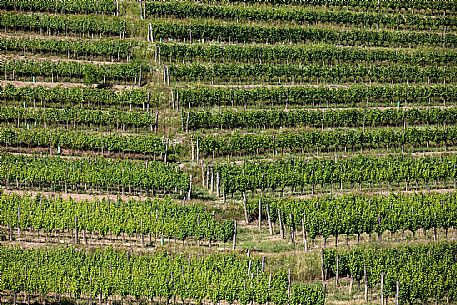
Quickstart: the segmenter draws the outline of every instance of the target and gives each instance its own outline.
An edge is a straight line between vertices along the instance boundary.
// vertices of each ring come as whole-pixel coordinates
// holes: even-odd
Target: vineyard
[[[457,304],[457,0],[299,0],[204,0],[0,0],[0,304],[168,304],[225,305]]]

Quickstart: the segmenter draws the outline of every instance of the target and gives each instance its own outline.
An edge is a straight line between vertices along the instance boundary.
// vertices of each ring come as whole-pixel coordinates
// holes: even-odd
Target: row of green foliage
[[[313,240],[320,235],[327,240],[330,236],[353,235],[370,234],[377,233],[380,237],[384,232],[397,233],[407,231],[415,233],[419,230],[443,229],[447,230],[457,225],[457,207],[455,203],[457,193],[419,193],[415,194],[392,194],[387,196],[357,195],[353,194],[335,197],[317,197],[309,199],[284,198],[280,199],[261,198],[261,211],[263,216],[270,214],[271,221],[279,222],[279,212],[284,225],[297,231],[305,230],[307,237]],[[249,202],[250,210],[254,215],[258,213],[256,202]]]
[[[271,106],[284,105],[295,105],[308,106],[336,104],[340,107],[351,105],[355,106],[362,104],[375,103],[381,105],[397,105],[397,103],[419,105],[455,103],[457,95],[457,87],[453,85],[374,85],[370,86],[360,85],[352,85],[347,87],[326,87],[286,86],[241,88],[213,87],[175,88],[175,98],[183,105],[191,107],[222,106],[246,106],[267,105]]]
[[[321,42],[349,46],[380,46],[391,47],[429,45],[434,47],[439,46],[451,48],[457,46],[457,34],[441,34],[430,32],[396,31],[384,30],[346,29],[329,28],[309,26],[305,27],[299,26],[285,26],[250,25],[238,23],[217,22],[210,20],[173,21],[165,20],[152,21],[152,34],[155,39],[171,39],[181,41],[198,40],[247,43],[245,42],[277,43],[281,42],[300,43]]]
[[[0,270],[2,274],[0,289],[45,294],[49,293],[70,294],[76,297],[85,296],[95,298],[100,294],[105,298],[112,296],[133,296],[137,301],[140,297],[159,298],[169,301],[173,296],[183,300],[191,300],[199,304],[204,300],[215,303],[226,301],[230,304],[237,302],[244,305],[254,302],[260,304],[271,302],[278,305],[324,305],[324,292],[320,285],[291,284],[291,293],[288,297],[288,280],[286,271],[282,270],[270,275],[262,270],[262,261],[257,258],[248,258],[233,254],[211,254],[203,256],[194,256],[171,254],[159,252],[149,255],[132,254],[122,250],[105,249],[89,250],[79,250],[72,248],[47,248],[23,250],[17,248],[3,247],[0,250]]]
[[[203,62],[226,63],[286,63],[299,62],[303,64],[315,63],[338,64],[347,62],[354,63],[402,63],[414,65],[448,65],[457,61],[457,51],[448,49],[442,50],[424,48],[420,49],[399,49],[346,47],[324,44],[304,44],[300,45],[288,44],[276,44],[272,45],[252,44],[243,45],[237,44],[225,44],[227,45],[196,43],[189,44],[168,42],[170,43],[157,43],[156,48],[161,60],[174,63],[199,61]]]
[[[301,193],[313,191],[316,185],[341,187],[349,185],[353,187],[362,183],[380,185],[384,183],[421,183],[430,187],[432,182],[456,181],[457,175],[457,157],[453,155],[433,157],[390,156],[382,157],[370,157],[360,156],[335,160],[313,159],[309,160],[293,159],[282,159],[274,161],[253,161],[237,164],[233,163],[217,165],[216,170],[220,172],[221,181],[225,194],[232,194],[236,192],[243,192],[248,190],[277,191],[283,191],[287,188]]]
[[[31,156],[8,154],[0,154],[0,181],[7,186],[19,183],[27,187],[70,187],[78,189],[89,187],[93,189],[102,190],[109,188],[123,189],[132,188],[147,191],[158,191],[166,193],[186,192],[189,187],[189,176],[181,171],[176,165],[156,161],[116,160],[104,158],[68,158],[49,156]]]
[[[306,109],[300,109],[286,110],[282,109],[262,110],[240,110],[226,109],[218,111],[190,111],[182,116],[183,123],[188,124],[188,128],[193,130],[218,128],[223,129],[254,128],[308,127],[319,128],[358,127],[366,126],[372,127],[416,125],[451,125],[457,123],[457,109],[453,108],[394,108],[382,109],[370,108],[366,109],[356,108],[348,109],[328,109],[324,110]]]
[[[75,107],[73,108],[44,108],[26,107],[28,108],[9,106],[3,106],[0,110],[0,122],[13,122],[33,124],[41,126],[54,125],[64,125],[76,127],[77,125],[88,126],[106,126],[114,128],[120,128],[121,126],[130,127],[149,127],[156,124],[156,118],[154,114],[143,111],[99,110],[95,110]]]
[[[0,8],[5,10],[34,11],[39,11],[55,13],[78,14],[90,14],[94,13],[107,14],[112,14],[116,12],[116,8],[115,1],[111,0],[55,0],[50,1],[48,0],[2,0],[0,3]]]
[[[422,66],[399,64],[384,65],[364,64],[349,64],[331,65],[313,64],[309,65],[293,64],[215,64],[211,65],[195,63],[189,64],[173,65],[169,67],[170,77],[175,81],[189,82],[224,83],[252,82],[291,83],[327,83],[331,84],[340,83],[369,83],[373,82],[380,83],[431,83],[435,84],[454,83],[457,79],[457,68],[453,66],[446,67],[434,66],[420,67]]]
[[[255,133],[241,133],[237,132],[221,135],[216,134],[212,135],[194,136],[194,144],[198,138],[200,153],[217,157],[227,155],[257,155],[265,153],[282,153],[295,152],[299,153],[310,152],[314,153],[318,150],[331,152],[336,150],[343,151],[350,150],[354,151],[366,149],[375,149],[379,148],[388,150],[394,148],[417,147],[415,148],[453,146],[457,145],[457,127],[438,128],[423,128],[409,127],[405,129],[391,128],[367,129],[341,129],[320,131],[320,130],[284,132],[273,133],[269,132]]]
[[[338,272],[340,276],[350,275],[359,282],[363,280],[366,269],[367,282],[369,287],[379,286],[383,275],[383,296],[395,298],[398,283],[398,296],[399,304],[421,304],[433,302],[454,302],[457,298],[456,288],[457,284],[457,266],[456,262],[457,248],[457,242],[443,242],[439,243],[416,245],[407,245],[392,247],[358,247],[345,250],[324,250],[324,265],[331,273],[336,274],[336,257],[338,257]]]
[[[29,53],[36,54],[44,54],[64,56],[78,59],[82,58],[86,59],[96,58],[123,60],[134,58],[134,48],[140,44],[136,41],[115,39],[87,40],[64,40],[33,38],[22,38],[10,37],[0,39],[0,49],[5,52]]]
[[[231,240],[234,230],[234,223],[230,221],[216,221],[212,212],[206,211],[205,207],[197,205],[184,205],[176,203],[169,199],[148,199],[144,201],[129,200],[125,202],[119,199],[115,201],[107,199],[77,202],[71,199],[67,199],[51,197],[46,197],[39,195],[35,197],[3,194],[0,198],[0,204],[2,212],[0,219],[0,225],[14,228],[52,231],[53,230],[84,230],[91,233],[98,233],[104,236],[110,233],[119,236],[122,232],[129,235],[140,234],[150,234],[156,237],[173,238],[184,240],[190,238],[201,240],[221,241],[226,242]]]
[[[132,153],[158,156],[165,154],[173,154],[177,153],[180,147],[178,145],[168,144],[170,140],[162,136],[152,135],[139,135],[133,134],[125,135],[118,133],[113,133],[107,134],[67,129],[58,129],[36,128],[29,129],[21,128],[9,128],[5,127],[0,129],[0,144],[9,147],[25,147],[32,148],[37,147],[46,148],[79,150],[86,151],[107,152]]]
[[[19,31],[24,31],[43,32],[58,35],[68,35],[72,34],[85,35],[90,38],[91,35],[126,36],[131,35],[132,30],[132,26],[123,19],[116,17],[101,15],[50,15],[38,13],[27,14],[21,13],[0,11],[0,26],[5,29]]]
[[[168,1],[162,2],[152,1],[146,3],[146,15],[152,17],[157,17],[170,16],[183,19],[188,18],[210,18],[227,20],[258,21],[264,21],[291,22],[303,25],[326,24],[342,24],[350,26],[383,27],[394,29],[399,27],[414,30],[439,30],[446,26],[451,30],[457,26],[457,19],[453,16],[437,16],[431,17],[409,14],[405,15],[397,14],[388,14],[376,12],[359,12],[348,10],[316,10],[315,8],[293,7],[276,7],[274,8],[262,6],[233,6],[208,4],[204,4],[186,1]]]
[[[58,87],[30,86],[18,87],[8,84],[4,87],[0,87],[0,99],[4,101],[20,102],[20,104],[25,103],[25,106],[63,107],[65,106],[69,108],[76,106],[87,109],[108,106],[120,107],[137,106],[144,106],[149,102],[147,90],[133,89],[116,92],[112,90],[108,89],[85,87],[68,88]]]
[[[246,0],[234,0],[222,1],[206,0],[202,2],[211,4],[220,3],[233,3],[269,5],[275,6],[284,5],[311,6],[320,6],[328,8],[342,8],[346,10],[379,11],[400,11],[403,13],[417,13],[423,11],[430,12],[445,12],[449,15],[455,15],[455,1],[453,0],[434,1],[424,0],[407,0],[403,1],[393,0],[367,0],[363,1],[353,0]]]
[[[111,81],[125,83],[131,83],[138,79],[142,73],[144,76],[148,71],[148,67],[135,63],[98,64],[92,63],[66,62],[59,61],[59,62],[45,60],[41,61],[29,60],[11,60],[0,63],[0,70],[11,77],[18,78],[29,79],[33,77],[45,77],[48,79],[54,78],[55,81],[60,78],[69,81],[78,81],[90,84],[99,83],[103,83],[107,81]]]

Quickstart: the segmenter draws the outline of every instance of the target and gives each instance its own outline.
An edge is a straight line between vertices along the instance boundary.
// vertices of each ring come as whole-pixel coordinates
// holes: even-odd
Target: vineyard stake
[[[337,254],[336,259],[336,273],[335,282],[337,288],[339,285],[339,257]]]
[[[188,194],[187,195],[187,200],[190,200],[191,199],[192,185],[192,174],[190,174],[189,177],[190,177]]]
[[[301,221],[302,221],[302,228],[303,236],[304,250],[305,252],[309,252],[308,251],[307,236],[305,235],[307,235],[305,230],[304,219],[305,218],[304,215]]]
[[[267,204],[266,209],[267,213],[267,217],[268,221],[269,231],[270,235],[274,235],[273,234],[272,224],[270,216],[270,211],[269,204]]]
[[[216,192],[218,197],[220,197],[220,175],[218,170],[216,173]]]
[[[247,201],[246,194],[247,193],[243,192],[243,201],[244,213],[246,224],[249,224],[249,222],[247,210]]]
[[[213,193],[214,191],[214,169],[212,166],[210,169],[211,176],[210,179],[210,192]]]
[[[324,263],[324,251],[325,250],[321,249],[321,266],[322,264],[321,270],[321,274],[322,282],[325,282],[325,278]]]
[[[368,281],[367,276],[366,265],[364,265],[364,296],[365,302],[368,302]]]
[[[236,248],[236,243],[237,227],[237,223],[238,222],[234,221],[234,226],[233,237],[233,241],[232,250],[235,250]]]
[[[278,214],[279,221],[280,233],[281,239],[284,239],[284,228],[280,209],[277,210]]]
[[[75,219],[75,244],[79,244],[78,229],[78,216],[75,216],[74,221]]]
[[[258,227],[260,231],[261,229],[261,222],[262,218],[261,211],[262,213],[261,208],[261,199],[259,199],[258,202],[258,214],[259,212],[258,221]]]
[[[22,237],[21,236],[20,222],[21,216],[20,211],[20,207],[19,205],[17,211],[18,227],[18,238]]]

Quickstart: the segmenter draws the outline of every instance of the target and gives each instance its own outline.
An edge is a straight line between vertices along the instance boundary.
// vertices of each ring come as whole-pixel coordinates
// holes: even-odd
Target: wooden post
[[[289,215],[289,217],[291,225],[290,235],[291,243],[294,244],[295,242],[295,229],[293,215],[291,212]]]
[[[155,127],[154,131],[156,132],[158,131],[159,123],[159,111],[156,111],[155,116]]]
[[[246,194],[247,193],[243,192],[243,201],[244,213],[246,224],[250,223],[249,222],[247,208],[247,201]]]
[[[270,211],[269,204],[267,204],[266,207],[267,215],[269,230],[270,235],[274,235],[273,234],[272,224],[270,216]]]
[[[336,273],[335,282],[337,288],[339,285],[339,258],[337,254],[336,259]]]
[[[144,18],[143,9],[142,0],[139,0],[140,17],[141,20],[145,19]]]
[[[321,274],[322,282],[326,281],[325,280],[325,274],[324,259],[324,251],[325,250],[321,249],[321,266],[322,264],[321,270]]]
[[[204,165],[203,160],[199,163],[201,163],[202,181],[202,187],[205,187],[205,180],[206,182],[205,175],[205,169]],[[198,159],[197,157],[197,161],[198,163]],[[198,140],[197,141],[198,143]]]
[[[150,22],[148,25],[148,42],[152,42],[153,41],[152,32],[152,25]],[[157,45],[155,48],[155,62],[157,62]]]
[[[234,225],[233,240],[232,250],[235,250],[236,248],[236,243],[237,227],[237,223],[238,222],[234,221]]]
[[[19,239],[21,235],[20,222],[21,217],[20,212],[20,206],[18,206],[17,211],[18,227],[17,229],[18,233],[18,237]]]
[[[303,235],[304,251],[307,252],[308,252],[308,248],[307,239],[304,223],[304,216],[302,219],[302,227]]]
[[[210,189],[210,169],[209,165],[206,169],[206,186],[209,191]]]
[[[366,267],[364,264],[364,296],[365,302],[368,302],[368,283],[367,276]]]
[[[192,185],[192,174],[190,174],[189,190],[188,191],[187,200],[190,200],[191,199]]]
[[[197,137],[196,144],[196,159],[198,163],[200,158],[199,153],[199,141]]]
[[[264,272],[265,262],[265,256],[262,256],[261,270],[262,274]]]
[[[141,85],[142,79],[142,67],[140,64],[140,68],[138,80],[138,87],[142,86]]]
[[[213,193],[214,191],[214,169],[212,166],[210,169],[210,192]]]
[[[281,213],[280,209],[277,210],[278,214],[279,224],[280,229],[280,233],[281,239],[284,239],[284,229],[282,220]]]
[[[191,141],[191,151],[192,163],[195,159],[195,146],[193,141]]]
[[[75,244],[79,244],[78,228],[78,218],[79,217],[75,216]]]
[[[258,227],[260,231],[261,229],[262,213],[261,206],[261,199],[259,199],[258,202]]]
[[[216,192],[218,197],[220,197],[220,175],[218,170],[216,173]]]
[[[186,128],[185,130],[187,135],[189,132],[189,126],[190,116],[190,112],[187,112],[186,124]],[[197,142],[198,144],[198,140],[197,138]],[[198,162],[198,159],[197,160]]]

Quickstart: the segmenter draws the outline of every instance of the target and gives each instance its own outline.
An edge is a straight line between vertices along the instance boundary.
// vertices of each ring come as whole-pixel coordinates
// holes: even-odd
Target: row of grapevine
[[[67,81],[83,81],[90,84],[97,83],[103,83],[107,81],[112,81],[124,83],[137,83],[140,78],[148,72],[148,67],[135,63],[98,64],[73,62],[51,61],[15,60],[8,60],[10,61],[0,62],[0,71],[4,72],[5,77],[9,77],[30,80],[34,77],[41,77],[55,81],[59,79]]]
[[[416,30],[439,30],[445,27],[453,31],[457,26],[457,19],[453,16],[437,16],[431,17],[409,14],[405,15],[397,14],[388,14],[376,12],[359,12],[347,10],[317,10],[312,8],[294,7],[281,7],[247,6],[233,6],[195,3],[188,1],[170,1],[162,2],[152,1],[146,3],[146,15],[152,17],[159,17],[170,16],[183,19],[186,18],[211,18],[228,20],[257,21],[264,21],[291,22],[303,25],[328,24],[342,24],[350,26],[383,27],[395,29],[399,27],[403,29]]]
[[[60,109],[61,108],[30,108],[3,106],[0,110],[0,122],[14,122],[26,124],[33,124],[41,126],[54,125],[62,125],[71,126],[75,128],[81,126],[106,126],[115,128],[126,127],[133,127],[137,128],[146,127],[148,128],[156,125],[156,115],[151,113],[136,111],[100,110],[89,110],[77,107]]]
[[[216,221],[213,215],[202,206],[194,205],[184,205],[178,204],[169,199],[148,199],[144,201],[129,200],[125,202],[120,199],[114,202],[106,199],[90,201],[76,202],[71,199],[67,199],[39,196],[33,197],[27,195],[23,196],[2,194],[0,198],[0,205],[2,212],[0,219],[0,225],[25,230],[82,230],[92,233],[96,232],[104,236],[111,232],[117,236],[123,233],[130,235],[137,234],[152,234],[157,238],[162,237],[183,240],[190,238],[201,240],[218,241],[226,242],[232,239],[235,224],[231,221]],[[18,220],[18,210],[20,215]]]
[[[23,38],[9,37],[3,38],[0,42],[0,47],[3,52],[10,52],[39,54],[60,55],[78,59],[88,59],[97,58],[119,60],[134,59],[134,48],[140,45],[138,42],[125,40],[113,39],[89,40],[64,40],[33,38]]]
[[[457,128],[451,127],[445,129],[441,128],[373,129],[359,130],[361,129],[277,133],[241,134],[194,136],[194,144],[198,138],[200,153],[214,156],[259,154],[269,152],[306,152],[342,150],[348,150],[357,151],[361,149],[374,149],[379,148],[386,149],[412,147],[422,148],[426,147],[455,146],[457,137]],[[136,153],[158,155],[178,153],[181,149],[180,145],[168,144],[169,140],[159,136],[149,135],[136,135],[102,134],[80,131],[53,129],[52,130],[39,128],[29,129],[3,128],[0,132],[0,144],[13,147],[40,147],[45,148],[82,150],[130,153]]]
[[[387,65],[357,64],[326,65],[318,64],[305,65],[295,64],[217,64],[211,65],[194,63],[190,64],[173,65],[169,67],[170,76],[175,81],[194,81],[226,83],[248,82],[252,81],[261,82],[317,83],[369,83],[373,82],[380,83],[442,83],[455,83],[457,79],[457,68],[453,66],[448,67],[432,66],[423,67],[410,65],[398,64]]]
[[[369,10],[381,11],[390,10],[394,11],[405,10],[405,14],[409,12],[409,10],[419,13],[423,10],[427,12],[432,11],[438,14],[444,11],[450,15],[454,15],[455,11],[455,4],[453,0],[434,1],[424,0],[407,0],[403,1],[391,0],[369,0],[365,1],[349,0],[250,0],[246,1],[236,0],[229,0],[228,3],[260,4],[269,4],[274,6],[285,5],[310,6],[321,6],[331,8],[336,8],[340,7],[352,10],[360,10],[364,11]],[[205,3],[218,3],[218,1],[210,0],[206,0]],[[220,1],[223,3],[228,1]]]
[[[404,109],[400,108],[390,108],[385,110],[373,108],[362,109],[357,108],[337,110],[329,109],[324,110],[302,109],[286,110],[282,109],[262,110],[239,110],[227,109],[214,112],[208,111],[190,111],[182,115],[183,123],[188,123],[188,128],[193,130],[218,128],[223,129],[248,128],[270,128],[293,127],[331,128],[342,127],[373,127],[394,126],[417,125],[449,125],[457,123],[457,109],[453,108],[408,108]]]
[[[382,46],[389,47],[412,46],[426,45],[435,46],[440,46],[452,48],[457,46],[457,35],[453,34],[440,34],[431,32],[395,31],[381,30],[377,31],[373,31],[361,29],[351,29],[345,30],[333,28],[290,26],[285,27],[260,25],[244,25],[246,24],[195,20],[196,21],[175,21],[161,20],[152,22],[152,35],[155,39],[192,40],[218,41],[229,42],[238,42],[242,43],[249,42],[274,43],[283,42],[298,43],[321,42],[333,44],[353,46],[361,45],[366,46]]]
[[[392,247],[358,247],[347,250],[324,250],[324,265],[331,273],[336,274],[337,270],[340,276],[349,276],[359,282],[365,280],[368,287],[380,287],[381,277],[383,278],[382,291],[385,297],[393,297],[397,294],[399,304],[454,302],[457,298],[457,266],[456,262],[457,246],[456,242],[442,242],[440,243],[396,246]],[[335,265],[338,257],[338,267]]]
[[[18,248],[2,247],[0,251],[0,270],[2,274],[0,290],[19,291],[41,294],[55,293],[60,294],[70,294],[76,297],[82,296],[89,298],[118,296],[122,297],[131,296],[138,300],[140,297],[155,298],[169,302],[172,297],[201,304],[204,300],[216,303],[224,300],[229,304],[237,303],[245,305],[254,302],[261,305],[270,302],[279,305],[324,305],[324,293],[322,287],[317,285],[288,284],[287,273],[282,269],[273,274],[263,271],[261,259],[255,258],[248,258],[233,254],[211,254],[204,256],[189,256],[156,252],[150,255],[131,254],[125,251],[109,249],[103,250],[83,250],[71,248],[30,249],[24,250]]]
[[[160,136],[152,135],[123,135],[118,133],[106,134],[83,131],[59,129],[51,129],[35,128],[31,129],[15,128],[0,128],[0,144],[9,147],[40,147],[44,148],[80,150],[86,151],[107,152],[134,153],[158,156],[168,154],[172,155],[176,153],[180,150],[180,146],[169,143],[169,139]]]
[[[316,159],[306,160],[292,159],[278,160],[270,162],[266,161],[246,162],[239,164],[226,164],[216,165],[216,170],[220,172],[221,182],[225,194],[232,194],[239,191],[244,192],[248,190],[283,191],[287,188],[299,193],[313,192],[316,185],[354,188],[358,184],[360,188],[362,183],[378,185],[396,183],[420,183],[430,187],[432,182],[456,181],[457,175],[457,157],[453,155],[434,157],[421,157],[415,158],[408,156],[369,157],[361,156],[337,160],[324,160]]]
[[[0,9],[20,11],[39,11],[56,13],[79,14],[89,14],[93,13],[108,14],[112,14],[116,13],[116,0],[71,0],[73,1],[65,0],[55,0],[51,1],[45,0],[3,0],[0,3]]]
[[[433,230],[436,239],[437,229],[447,230],[457,226],[457,207],[455,203],[457,193],[436,194],[415,193],[417,194],[393,194],[386,196],[378,196],[346,195],[338,197],[323,197],[308,199],[296,199],[292,198],[278,199],[262,199],[262,214],[269,214],[272,221],[278,222],[279,217],[278,210],[282,217],[283,224],[293,229],[298,228],[304,229],[307,237],[313,240],[320,236],[327,240],[331,235],[337,239],[341,235],[356,235],[377,233],[380,238],[384,232],[397,233],[406,231],[415,232],[419,230]],[[256,203],[253,202],[251,209],[256,213]]]
[[[124,20],[116,17],[112,17],[96,15],[90,15],[86,16],[80,15],[50,15],[37,13],[27,14],[12,12],[8,12],[0,11],[0,27],[6,30],[43,32],[49,35],[66,35],[75,34],[90,37],[97,35],[119,36],[123,38],[127,36],[131,35],[134,26],[128,23]]]
[[[380,148],[385,149],[405,148],[411,146],[417,148],[451,146],[457,146],[457,127],[443,128],[409,128],[403,129],[392,129],[388,128],[372,129],[353,129],[337,130],[272,133],[250,133],[244,134],[237,132],[225,135],[214,135],[194,136],[194,144],[198,140],[200,153],[216,157],[227,155],[257,155],[269,152],[273,153],[296,152],[315,152],[319,150],[324,152],[350,150],[355,151]]]
[[[195,62],[196,60],[204,62],[227,63],[239,62],[242,63],[285,63],[298,62],[303,63],[316,63],[337,64],[346,62],[357,63],[381,63],[385,62],[394,63],[404,63],[414,65],[446,65],[457,60],[457,51],[445,49],[441,51],[434,49],[398,49],[349,47],[345,47],[323,44],[288,45],[282,44],[268,45],[254,44],[246,45],[230,44],[224,45],[196,43],[189,44],[168,42],[170,43],[156,43],[155,47],[162,61],[173,62],[178,63],[183,62]]]
[[[359,85],[352,85],[348,87],[322,87],[286,86],[243,88],[205,87],[185,88],[175,88],[175,95],[179,102],[190,107],[221,106],[253,106],[264,104],[273,106],[280,105],[295,105],[308,106],[336,104],[340,107],[350,105],[373,103],[380,105],[396,105],[397,102],[418,105],[456,103],[457,87],[453,85],[376,85],[369,86]]]
[[[4,87],[0,87],[0,99],[4,101],[11,101],[32,106],[68,107],[79,106],[89,108],[110,107],[114,106],[118,107],[141,106],[145,109],[145,105],[150,102],[155,104],[155,101],[150,101],[149,97],[153,97],[153,95],[142,89],[133,89],[117,92],[107,89],[98,89],[87,87],[82,87],[70,88],[37,86],[31,87],[19,87],[9,84]]]
[[[104,191],[111,187],[116,191],[128,191],[141,189],[145,191],[168,193],[186,192],[189,188],[189,176],[179,170],[177,166],[156,161],[150,162],[119,160],[100,158],[67,158],[48,156],[31,156],[7,154],[0,154],[0,180],[6,187],[20,184],[26,187],[50,187],[62,189],[72,188],[78,190],[85,190],[89,187],[96,190]]]

